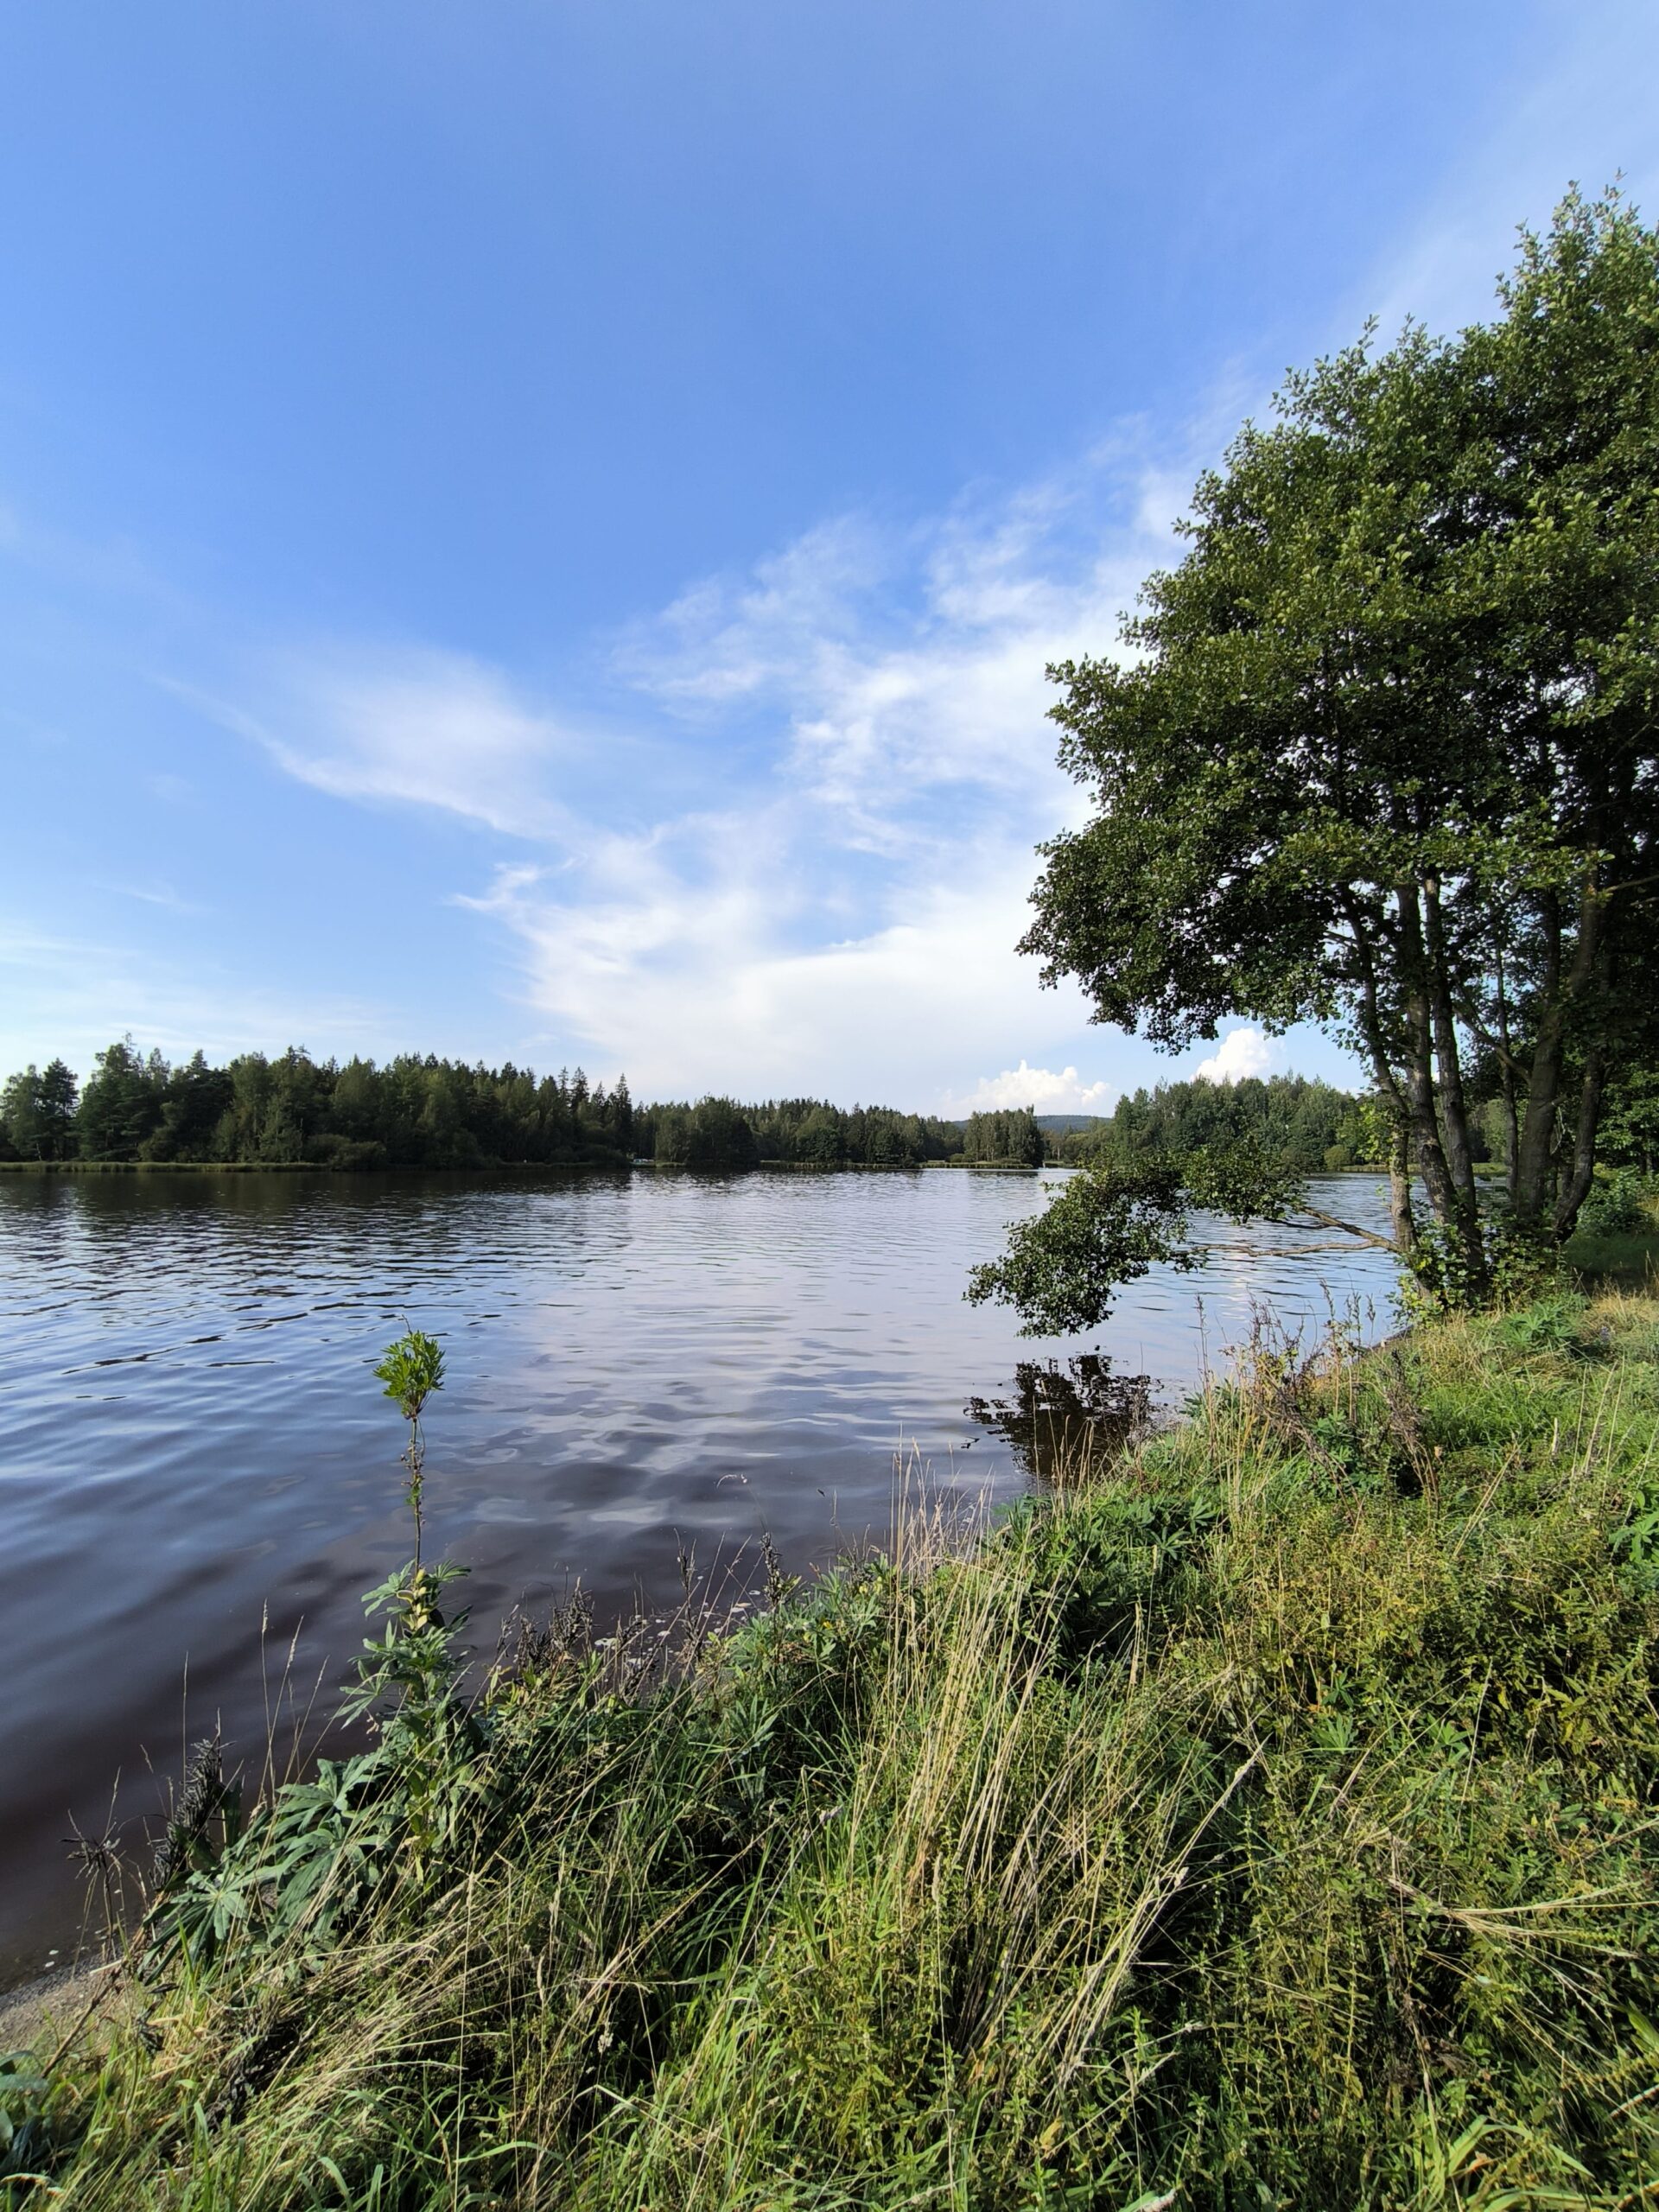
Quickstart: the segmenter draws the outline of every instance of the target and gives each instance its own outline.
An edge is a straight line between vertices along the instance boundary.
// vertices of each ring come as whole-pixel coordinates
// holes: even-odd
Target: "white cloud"
[[[1056,769],[1047,663],[1113,647],[1120,616],[1147,569],[1169,552],[1176,480],[1185,488],[1191,473],[1160,468],[1135,440],[1087,454],[1071,470],[995,501],[982,498],[901,531],[850,517],[812,531],[744,577],[708,580],[629,635],[616,656],[618,675],[655,706],[702,720],[738,710],[768,733],[777,772],[834,819],[832,833],[863,850],[892,855],[913,849],[920,814],[938,818],[940,808],[1014,810],[1011,834],[1027,838],[1053,825],[1071,804],[1071,787]]]
[[[526,868],[501,870],[489,893],[467,902],[507,930],[524,963],[528,1001],[607,1068],[625,1068],[636,1088],[656,1095],[764,1090],[873,1097],[903,1105],[936,1102],[964,1053],[990,1058],[1013,1027],[1059,1039],[1081,1027],[1086,1012],[1076,993],[1039,994],[1029,965],[1012,950],[1024,922],[1030,860],[965,856],[961,882],[916,882],[900,914],[844,937],[829,938],[825,905],[795,880],[795,827],[785,809],[769,821],[709,821],[650,840],[605,840],[575,881]]]
[[[941,1103],[963,1063],[1005,1066],[1012,1034],[1040,1048],[1071,1042],[1087,1020],[1079,993],[1040,991],[1033,963],[1013,950],[1028,923],[1036,840],[1079,813],[1078,793],[1056,766],[1047,662],[1113,645],[1120,615],[1147,567],[1169,550],[1170,481],[1132,440],[1039,486],[899,531],[851,518],[810,532],[743,577],[703,582],[621,643],[614,667],[645,714],[750,748],[762,766],[731,807],[669,818],[638,836],[597,832],[578,841],[558,874],[507,872],[474,905],[505,925],[521,951],[528,999],[553,1022],[645,1088],[875,1091],[899,1104]],[[1052,1100],[1100,1095],[1067,1071]]]
[[[578,827],[551,787],[556,772],[576,747],[574,731],[553,715],[523,701],[502,673],[467,656],[428,650],[329,651],[289,654],[255,682],[262,702],[257,714],[176,683],[167,685],[225,726],[261,745],[290,775],[338,798],[402,803],[448,811],[505,835],[542,840],[569,838]]]
[[[1046,663],[1113,644],[1120,614],[1146,569],[1168,550],[1173,478],[1129,438],[1037,486],[899,529],[849,517],[807,533],[741,575],[702,582],[619,642],[609,662],[613,721],[668,767],[661,779],[612,776],[584,811],[569,798],[587,741],[564,710],[529,700],[499,672],[454,655],[291,655],[254,715],[210,705],[298,778],[341,798],[439,807],[544,849],[499,861],[486,887],[455,893],[455,903],[497,924],[519,970],[519,997],[547,1027],[549,1049],[627,1074],[644,1090],[812,1090],[937,1104],[963,1065],[1006,1066],[1011,1036],[1040,1052],[1074,1044],[1087,1014],[1077,992],[1042,993],[1033,964],[1013,950],[1028,921],[1036,840],[1079,813],[1078,793],[1057,768]],[[1068,1070],[1056,1098],[1089,1090]],[[675,790],[701,792],[701,806],[676,804]]]
[[[1007,1103],[1055,1112],[1104,1110],[1128,1081],[1147,1078],[1147,1048],[1090,1028],[1080,991],[1040,989],[1035,963],[1014,950],[1029,921],[1037,840],[1084,813],[1081,793],[1057,769],[1046,663],[1111,647],[1140,579],[1173,549],[1173,520],[1198,458],[1186,441],[1154,455],[1136,432],[1033,487],[897,530],[852,518],[810,531],[741,576],[701,582],[616,645],[607,662],[613,742],[600,778],[580,717],[526,695],[502,672],[453,653],[291,654],[264,687],[258,715],[198,700],[306,783],[344,798],[436,808],[515,839],[483,881],[449,892],[452,903],[494,927],[510,964],[500,994],[525,1022],[513,1051],[627,1074],[642,1096],[803,1091],[959,1112]],[[1247,1031],[1230,1039],[1199,1071],[1226,1082],[1268,1065],[1266,1039]],[[618,772],[618,742],[663,772]],[[958,1095],[963,1065],[1001,1070]],[[1077,1071],[1082,1047],[1096,1057],[1088,1083]]]
[[[1274,1071],[1284,1059],[1283,1046],[1255,1027],[1245,1027],[1232,1031],[1223,1039],[1216,1052],[1199,1063],[1192,1071],[1193,1077],[1218,1084],[1232,1084],[1247,1078],[1264,1077]]]
[[[947,1098],[944,1110],[959,1117],[973,1112],[1032,1107],[1039,1113],[1108,1113],[1119,1093],[1117,1088],[1103,1080],[1084,1084],[1075,1066],[1069,1065],[1059,1071],[1030,1067],[1022,1057],[1017,1070],[1005,1070],[995,1077],[982,1077],[970,1091]]]

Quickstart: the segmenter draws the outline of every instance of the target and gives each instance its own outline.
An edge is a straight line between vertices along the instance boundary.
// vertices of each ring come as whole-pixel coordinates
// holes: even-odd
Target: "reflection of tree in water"
[[[1015,1371],[1014,1397],[1006,1399],[970,1398],[964,1410],[969,1418],[1007,1440],[1020,1465],[1031,1476],[1050,1484],[1065,1484],[1113,1459],[1151,1426],[1153,1378],[1147,1375],[1116,1375],[1103,1355],[1087,1354],[1068,1359],[1063,1370],[1058,1361],[1020,1363]]]

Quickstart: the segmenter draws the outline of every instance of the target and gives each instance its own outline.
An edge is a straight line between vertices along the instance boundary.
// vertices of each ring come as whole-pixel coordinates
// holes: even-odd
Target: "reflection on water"
[[[1018,1465],[1033,1479],[1052,1486],[1079,1480],[1119,1454],[1148,1431],[1154,1414],[1154,1378],[1147,1375],[1116,1375],[1104,1355],[1090,1352],[1074,1356],[1065,1363],[1023,1361],[1016,1366],[1012,1397],[970,1397],[964,1409],[970,1420],[1004,1440]]]
[[[261,1642],[275,1679],[296,1633],[297,1679],[334,1681],[364,1630],[358,1598],[404,1554],[399,1424],[369,1370],[405,1317],[442,1339],[450,1382],[429,1412],[428,1507],[433,1549],[469,1564],[475,1646],[486,1654],[515,1601],[544,1611],[579,1575],[603,1618],[632,1601],[674,1602],[680,1549],[693,1545],[704,1572],[768,1531],[791,1573],[890,1521],[894,1454],[917,1452],[940,1484],[995,1500],[1023,1488],[1030,1468],[992,1401],[1024,1405],[1020,1362],[1103,1354],[1115,1376],[1148,1374],[1171,1399],[1247,1327],[1253,1297],[1296,1322],[1357,1294],[1387,1319],[1388,1258],[1326,1235],[1217,1229],[1206,1271],[1136,1283],[1098,1338],[1031,1344],[1005,1312],[963,1303],[966,1268],[997,1250],[1005,1224],[1044,1202],[1038,1179],[936,1172],[736,1179],[243,1176],[0,1177],[0,1608],[7,1695],[0,1706],[0,1974],[38,1966],[45,1941],[74,1929],[62,1849],[71,1815],[100,1834],[118,1770],[124,1808],[143,1813],[215,1717],[245,1756],[264,1745],[268,1724]],[[1336,1211],[1382,1223],[1382,1188],[1346,1178]]]

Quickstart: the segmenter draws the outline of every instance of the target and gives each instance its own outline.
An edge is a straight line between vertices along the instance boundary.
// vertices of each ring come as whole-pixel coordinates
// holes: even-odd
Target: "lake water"
[[[604,1615],[631,1599],[677,1597],[681,1544],[706,1567],[769,1532],[791,1569],[889,1524],[897,1454],[978,1494],[1014,1495],[1027,1480],[1001,1434],[967,1408],[1009,1391],[1019,1361],[1102,1350],[1120,1373],[1147,1372],[1171,1401],[1248,1330],[1253,1300],[1293,1322],[1357,1297],[1371,1333],[1389,1325],[1389,1256],[1338,1236],[1214,1224],[1211,1263],[1196,1276],[1156,1274],[1128,1291],[1103,1329],[1079,1341],[1021,1340],[1008,1313],[962,1302],[967,1268],[998,1250],[1004,1224],[1044,1202],[1038,1179],[938,1169],[915,1174],[754,1175],[738,1179],[140,1175],[0,1180],[0,1982],[34,1974],[79,1924],[63,1840],[106,1827],[118,1773],[122,1816],[154,1815],[187,1742],[220,1725],[244,1757],[263,1755],[268,1695],[298,1628],[297,1679],[334,1682],[363,1634],[358,1596],[407,1556],[397,1417],[370,1370],[405,1319],[443,1340],[449,1380],[428,1414],[429,1552],[469,1563],[474,1647],[488,1652],[505,1608],[562,1596],[578,1574]],[[1345,1176],[1315,1201],[1376,1229],[1385,1226],[1385,1188]]]

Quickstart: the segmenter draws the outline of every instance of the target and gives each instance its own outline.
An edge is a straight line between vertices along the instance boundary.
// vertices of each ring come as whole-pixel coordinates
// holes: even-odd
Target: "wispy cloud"
[[[1036,1049],[1076,1036],[1085,1011],[1076,992],[1044,995],[1014,945],[1027,924],[1035,841],[1076,811],[1076,794],[1055,766],[1046,663],[1109,645],[1140,576],[1169,547],[1178,473],[1127,441],[1033,488],[963,503],[944,518],[898,528],[851,518],[809,533],[745,575],[702,582],[619,643],[613,666],[640,715],[681,727],[686,746],[748,749],[754,764],[747,791],[730,808],[667,818],[639,835],[589,828],[555,868],[510,864],[464,903],[502,925],[520,951],[527,999],[556,1027],[651,1086],[847,1089],[849,1070],[880,1066],[894,1096],[936,1099],[973,1063],[996,1065],[1011,1036]]]
[[[292,652],[259,671],[237,702],[192,690],[193,702],[308,785],[346,800],[438,809],[514,841],[484,884],[455,887],[453,902],[496,926],[518,969],[520,998],[552,1039],[652,1088],[846,1088],[874,1067],[893,1096],[931,1103],[973,1065],[1003,1065],[1011,1038],[1037,1053],[1077,1034],[1085,1012],[1076,993],[1045,995],[1013,946],[1026,925],[1034,842],[1076,810],[1075,793],[1055,766],[1046,662],[1109,645],[1139,578],[1166,550],[1186,463],[1131,433],[1035,486],[965,499],[944,515],[899,524],[853,515],[823,524],[738,575],[702,581],[613,642],[602,710],[639,749],[672,765],[654,815],[646,779],[620,791],[596,785],[582,717],[474,658],[434,652]]]
[[[249,986],[198,950],[187,966],[117,941],[39,930],[17,918],[0,918],[0,1066],[10,1069],[41,1054],[41,1039],[84,1072],[118,1031],[130,1029],[143,1043],[174,1058],[201,1047],[213,1058],[302,1043],[319,1053],[383,1048],[395,1040],[395,1013],[361,996],[298,995]]]
[[[617,652],[617,673],[650,702],[673,714],[769,728],[775,772],[815,803],[825,830],[856,848],[889,855],[910,849],[919,823],[950,825],[987,804],[1049,824],[1066,788],[1057,775],[1044,670],[1048,662],[1111,648],[1119,617],[1148,566],[1168,551],[1171,524],[1192,473],[1128,436],[1041,482],[1003,496],[966,498],[946,515],[899,528],[849,517],[809,532],[745,576],[705,581],[627,638]]]
[[[224,727],[262,747],[289,775],[339,798],[434,808],[481,824],[499,834],[541,841],[569,839],[581,826],[557,795],[557,778],[580,742],[572,728],[546,709],[527,703],[503,673],[471,657],[429,650],[328,649],[289,653],[250,680],[256,709],[173,681],[168,685]]]
[[[1648,0],[1578,0],[1578,5],[1543,12],[1541,49],[1532,48],[1528,73],[1501,86],[1490,126],[1470,134],[1459,162],[1433,180],[1433,204],[1407,231],[1382,269],[1371,273],[1362,313],[1375,311],[1386,339],[1409,316],[1442,331],[1483,319],[1493,310],[1494,279],[1510,262],[1516,223],[1543,226],[1571,181],[1594,194],[1622,170],[1626,186],[1651,219],[1659,187],[1659,109],[1653,94],[1659,74],[1659,15]]]
[[[115,881],[106,881],[96,887],[121,897],[132,899],[139,903],[188,916],[199,915],[207,911],[196,902],[186,899],[169,885],[163,883],[141,885]]]

